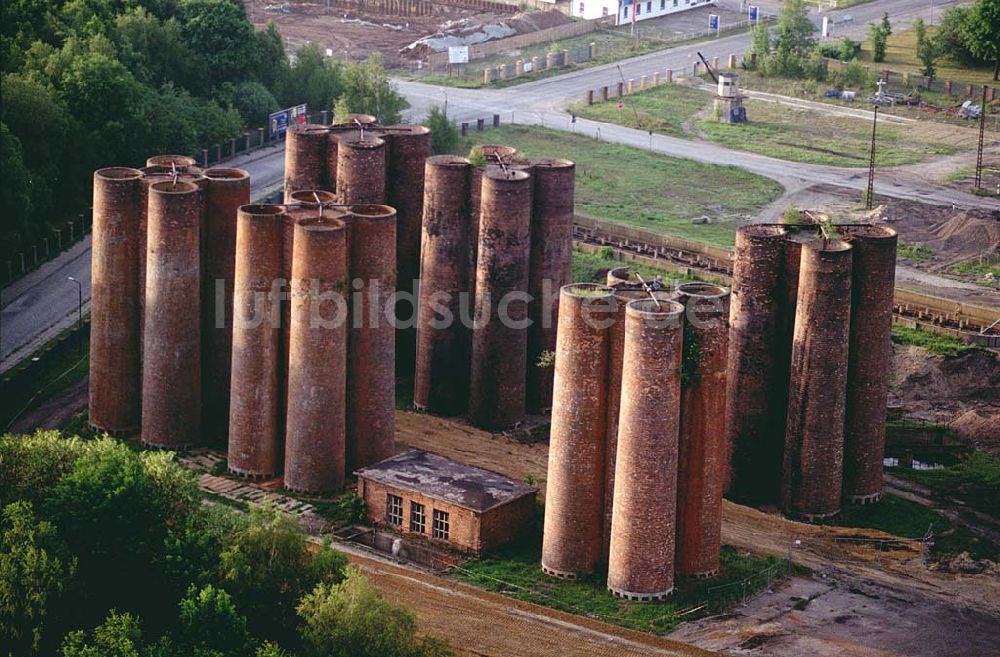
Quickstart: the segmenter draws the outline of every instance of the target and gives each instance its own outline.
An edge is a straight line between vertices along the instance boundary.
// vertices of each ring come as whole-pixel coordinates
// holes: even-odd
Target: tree
[[[806,57],[816,43],[812,36],[816,28],[808,16],[808,10],[805,4],[805,0],[784,0],[781,10],[779,11],[775,43],[776,50],[783,55],[801,58]]]
[[[759,23],[751,29],[751,43],[750,52],[756,57],[744,58],[744,66],[751,70],[758,67],[763,68],[765,58],[769,56],[771,48],[770,37],[767,26]]]
[[[979,0],[970,9],[964,24],[965,41],[970,52],[975,56],[984,61],[992,61],[994,65],[994,80],[1000,80],[1000,0]]]
[[[298,613],[302,620],[300,631],[304,652],[307,657],[444,657],[451,654],[446,644],[437,640],[417,637],[415,619],[404,607],[384,600],[359,571],[349,567],[345,580],[338,584],[319,584],[303,598],[298,607]]]
[[[128,613],[120,614],[113,610],[101,625],[95,628],[89,642],[87,633],[81,630],[71,632],[65,637],[60,652],[61,657],[139,657],[142,646],[142,634],[139,618]]]
[[[884,62],[885,58],[888,38],[891,34],[891,27],[887,12],[883,17],[881,24],[877,25],[873,23],[869,24],[868,29],[869,38],[872,44],[872,58],[875,63]]]
[[[445,154],[454,152],[458,145],[459,133],[440,106],[435,105],[431,109],[423,124],[431,129],[431,149],[434,154]]]
[[[30,174],[24,164],[22,144],[18,138],[12,134],[6,123],[0,122],[0,170],[4,171],[5,183],[0,189],[0,233],[4,244],[13,250],[22,245],[24,234],[32,227],[29,219],[31,212]]]
[[[349,62],[344,71],[344,90],[341,97],[345,98],[351,112],[375,115],[382,125],[398,124],[402,119],[401,111],[409,106],[406,100],[396,92],[390,82],[382,61],[381,55],[376,53],[370,56],[362,62]]]
[[[239,614],[229,594],[225,591],[209,584],[199,590],[193,586],[189,588],[186,597],[180,601],[180,628],[178,645],[185,654],[201,654],[208,653],[222,657],[245,657],[253,652],[255,644],[247,628],[247,619]]]
[[[182,34],[189,49],[207,64],[207,78],[212,87],[227,81],[246,79],[252,70],[255,38],[253,29],[246,16],[244,5],[237,0],[182,0],[179,9]]]
[[[230,105],[238,111],[246,125],[255,126],[261,126],[266,125],[269,114],[279,109],[279,104],[268,88],[259,82],[251,81],[247,81],[236,84],[227,83],[219,90],[219,99]]]
[[[52,524],[36,517],[31,502],[21,501],[4,506],[0,526],[0,641],[0,654],[37,654],[42,648],[43,632],[54,601],[63,591],[75,572],[76,560],[70,556]]]
[[[965,25],[969,15],[970,7],[964,6],[958,6],[946,10],[943,14],[935,34],[938,39],[942,49],[942,54],[948,57],[956,63],[971,66],[984,63],[970,51],[966,42]]]
[[[915,32],[917,40],[917,56],[922,65],[922,74],[927,77],[933,79],[936,74],[935,62],[940,57],[941,49],[937,41],[927,33],[926,26],[922,18],[917,18],[912,25]]]
[[[252,627],[261,634],[282,639],[291,634],[295,624],[295,605],[301,597],[318,583],[335,583],[341,580],[346,559],[339,553],[324,547],[313,554],[307,550],[305,536],[293,519],[272,509],[252,509],[247,522],[235,532],[231,542],[220,555],[221,584],[231,593],[238,607],[247,615]]]

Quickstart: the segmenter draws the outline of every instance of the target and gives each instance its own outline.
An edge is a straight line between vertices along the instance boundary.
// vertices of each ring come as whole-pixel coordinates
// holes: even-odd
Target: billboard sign
[[[749,19],[752,23],[758,21],[759,10],[759,6],[749,6]]]
[[[469,46],[450,46],[448,49],[449,64],[467,64],[469,61]]]
[[[305,104],[303,104],[283,109],[269,115],[269,135],[270,139],[278,139],[282,138],[289,127],[296,124],[304,124],[307,119],[307,109]]]
[[[713,14],[709,14],[709,29],[719,31],[719,15]]]

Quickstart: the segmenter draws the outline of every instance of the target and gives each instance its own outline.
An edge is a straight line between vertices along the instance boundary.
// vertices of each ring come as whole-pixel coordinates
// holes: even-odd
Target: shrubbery
[[[310,546],[294,521],[276,511],[256,509],[246,515],[224,506],[204,505],[192,475],[178,466],[170,453],[139,452],[108,437],[88,442],[45,431],[32,436],[0,437],[0,656],[60,655],[71,657],[291,657],[290,650],[316,656],[345,654],[317,649],[315,636],[336,636],[355,646],[373,634],[384,636],[378,654],[388,657],[435,657],[449,653],[443,643],[416,638],[412,615],[402,608],[384,602],[361,575],[347,572],[345,557],[325,546]],[[315,614],[317,606],[351,609],[347,595],[371,602],[371,614]]]

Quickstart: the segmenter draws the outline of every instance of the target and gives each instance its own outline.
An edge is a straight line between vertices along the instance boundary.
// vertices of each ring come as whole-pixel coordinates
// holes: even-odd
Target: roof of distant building
[[[464,508],[481,513],[519,498],[537,492],[536,488],[489,470],[453,461],[438,454],[417,449],[412,449],[355,472],[357,476],[393,487],[410,490]]]

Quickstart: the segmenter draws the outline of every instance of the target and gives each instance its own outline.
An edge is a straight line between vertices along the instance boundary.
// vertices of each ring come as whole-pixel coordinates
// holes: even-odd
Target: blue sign
[[[709,14],[709,23],[710,29],[717,30],[719,29],[719,16],[714,14]]]
[[[303,104],[281,110],[269,115],[269,131],[270,139],[278,139],[282,138],[289,127],[295,124],[302,124],[306,122],[307,112],[306,105]]]
[[[755,22],[758,20],[759,6],[749,6],[749,19],[751,22]]]

